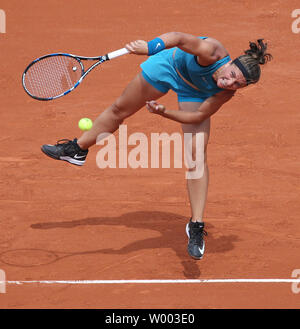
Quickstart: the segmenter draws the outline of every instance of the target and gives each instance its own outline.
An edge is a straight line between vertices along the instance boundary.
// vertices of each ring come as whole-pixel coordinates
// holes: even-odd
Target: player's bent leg
[[[210,131],[210,118],[200,124],[182,124],[183,133],[192,133],[192,148],[185,148],[185,152],[192,152],[192,154],[185,154],[186,158],[192,158],[196,167],[189,169],[191,175],[187,176],[187,186],[191,209],[192,216],[189,222],[186,226],[186,232],[188,236],[188,252],[191,257],[195,259],[200,259],[204,256],[205,246],[204,236],[207,234],[204,228],[203,216],[207,197],[208,185],[208,175],[209,177],[207,162],[206,163],[207,156],[206,154]],[[179,104],[179,109],[185,111],[194,111],[198,110],[200,103],[185,102]],[[200,138],[197,139],[201,141],[200,150],[196,150],[196,140],[200,133]],[[197,165],[197,151],[204,152],[200,157],[201,164]],[[203,169],[200,175],[193,175],[194,171],[199,170],[199,168]]]
[[[144,106],[145,106],[146,101],[157,99],[164,95],[166,95],[155,88],[144,79],[141,73],[140,73],[130,82],[121,95],[114,103],[98,116],[96,120],[94,121],[92,129],[84,133],[78,140],[78,144],[82,149],[86,149],[95,144],[98,136],[103,133],[112,133],[116,131],[123,120],[134,114]]]
[[[79,139],[69,140],[60,140],[54,145],[47,144],[42,146],[42,151],[48,156],[55,159],[66,161],[75,165],[83,165],[85,162],[89,147],[95,144],[98,136],[103,133],[112,133],[116,131],[125,118],[129,117],[143,107],[147,101],[157,99],[166,94],[155,88],[144,79],[141,73],[133,79],[125,89],[120,97],[109,107],[102,113],[97,118],[94,122],[91,130],[83,134]]]

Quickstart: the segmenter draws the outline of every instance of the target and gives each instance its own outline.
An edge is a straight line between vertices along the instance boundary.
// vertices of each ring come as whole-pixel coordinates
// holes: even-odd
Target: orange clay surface
[[[88,1],[28,0],[1,0],[1,9],[5,9],[7,22],[6,34],[0,34],[0,112],[1,120],[0,149],[0,268],[4,270],[8,281],[51,280],[229,279],[290,279],[293,270],[300,268],[299,175],[299,93],[300,83],[299,52],[300,34],[292,33],[292,11],[300,6],[298,0],[250,1],[226,0],[181,1],[133,0]],[[190,212],[186,189],[185,169],[98,169],[95,158],[101,146],[91,148],[86,164],[81,168],[47,158],[40,150],[41,144],[54,143],[59,139],[79,137],[78,120],[83,117],[94,119],[119,96],[126,85],[139,71],[139,65],[146,57],[127,55],[106,63],[92,72],[78,89],[66,97],[50,102],[39,102],[26,95],[21,84],[22,72],[30,61],[44,54],[61,51],[87,56],[101,55],[123,47],[125,43],[137,39],[147,40],[168,31],[181,31],[197,35],[208,35],[220,40],[234,58],[248,47],[248,42],[263,37],[275,59],[264,67],[260,82],[241,91],[213,117],[208,153],[210,183],[205,218],[208,233],[206,254],[202,261],[194,261],[187,255],[185,228]],[[293,294],[290,283],[200,283],[196,284],[59,285],[27,284],[23,285],[7,284],[6,294],[0,294],[0,308],[299,308],[300,294]],[[181,132],[179,124],[150,113],[144,108],[126,121],[128,133],[143,132],[149,137],[152,132]],[[171,92],[160,100],[169,108],[177,108],[176,94]],[[53,252],[68,256],[52,260]]]

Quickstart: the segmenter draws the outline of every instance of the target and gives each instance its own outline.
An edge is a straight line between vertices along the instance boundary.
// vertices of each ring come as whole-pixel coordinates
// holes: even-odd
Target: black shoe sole
[[[46,151],[45,152],[41,146],[41,150],[44,154],[53,159],[67,162],[73,165],[80,166],[81,166],[85,163],[79,164],[71,162],[66,159],[62,159],[55,157],[50,154],[49,155]]]
[[[204,257],[203,256],[199,258],[199,257],[192,256],[188,251],[189,256],[194,259],[196,260],[200,260]]]

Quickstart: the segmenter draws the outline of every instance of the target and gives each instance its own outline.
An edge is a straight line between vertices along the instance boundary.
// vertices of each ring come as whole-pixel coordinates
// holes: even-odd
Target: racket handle
[[[129,53],[129,51],[125,48],[124,48],[108,53],[107,55],[108,59],[112,59],[118,57]]]

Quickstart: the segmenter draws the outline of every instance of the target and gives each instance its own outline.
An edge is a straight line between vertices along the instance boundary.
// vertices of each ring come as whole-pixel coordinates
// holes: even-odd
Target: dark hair
[[[267,43],[263,43],[263,39],[258,39],[256,43],[254,42],[249,42],[250,49],[244,51],[245,55],[238,56],[238,59],[242,64],[247,72],[248,77],[247,82],[248,84],[255,83],[259,80],[261,72],[260,66],[265,64],[273,58],[271,54],[266,52],[267,48]]]

